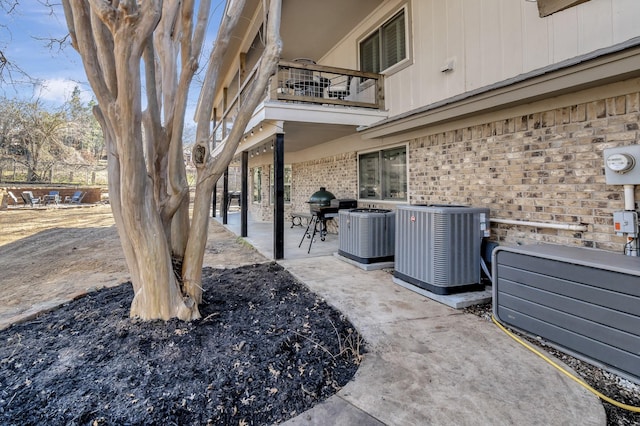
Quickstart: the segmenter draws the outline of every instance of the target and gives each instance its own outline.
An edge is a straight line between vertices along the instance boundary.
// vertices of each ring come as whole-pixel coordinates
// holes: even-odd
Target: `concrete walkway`
[[[279,262],[302,282],[349,318],[367,342],[368,351],[354,379],[335,395],[323,403],[285,423],[289,426],[306,425],[606,425],[606,417],[603,407],[597,398],[511,339],[490,322],[448,307],[394,284],[391,275],[383,271],[364,271],[335,257],[332,253],[337,250],[337,237],[333,235],[323,242],[314,242],[309,255],[306,247],[296,247],[305,230],[286,228],[285,259]],[[254,222],[249,224],[248,241],[265,256],[272,258],[272,224]],[[238,224],[230,217],[229,229],[239,235]]]

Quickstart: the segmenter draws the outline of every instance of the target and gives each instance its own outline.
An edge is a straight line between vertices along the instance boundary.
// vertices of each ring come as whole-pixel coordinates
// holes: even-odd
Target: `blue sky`
[[[77,53],[68,44],[62,51],[57,46],[49,48],[46,40],[37,40],[36,38],[46,39],[50,38],[63,39],[68,32],[64,20],[64,15],[61,7],[57,7],[52,11],[35,0],[21,2],[11,15],[7,15],[4,11],[0,11],[0,43],[7,59],[21,68],[33,78],[37,80],[37,84],[27,83],[24,76],[13,74],[15,85],[3,83],[2,91],[4,96],[11,98],[34,99],[38,98],[58,105],[68,99],[74,87],[78,86],[83,92],[83,100],[88,101],[93,97],[86,80],[81,61]]]
[[[36,0],[24,0],[9,16],[0,8],[0,48],[5,54],[6,58],[17,65],[38,83],[26,83],[24,76],[14,75],[15,84],[0,83],[0,95],[10,98],[19,98],[27,100],[34,100],[38,98],[55,106],[60,105],[68,100],[74,87],[80,87],[83,101],[87,102],[94,97],[87,82],[81,60],[78,54],[67,42],[62,50],[59,46],[47,47],[48,39],[63,39],[68,33],[62,8],[59,4],[52,9],[41,4]],[[216,33],[224,7],[225,0],[212,0],[213,12],[209,22],[209,37],[203,51],[208,52]],[[190,104],[198,100],[190,99]]]

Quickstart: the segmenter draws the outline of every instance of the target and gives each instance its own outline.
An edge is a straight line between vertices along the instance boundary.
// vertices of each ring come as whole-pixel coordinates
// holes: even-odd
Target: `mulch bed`
[[[205,299],[201,309],[202,319],[189,323],[176,320],[147,322],[130,319],[128,314],[133,292],[129,283],[92,293],[28,322],[14,325],[0,333],[0,425],[114,425],[162,424],[193,425],[218,424],[256,425],[279,423],[305,411],[336,392],[352,378],[363,356],[363,343],[352,325],[338,312],[308,290],[277,264],[266,263],[224,270],[205,268],[203,275]]]

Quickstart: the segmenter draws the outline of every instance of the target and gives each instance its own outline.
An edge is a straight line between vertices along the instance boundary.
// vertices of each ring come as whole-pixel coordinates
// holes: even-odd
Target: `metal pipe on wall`
[[[584,232],[588,230],[588,226],[580,224],[568,224],[550,223],[540,222],[526,221],[507,219],[490,218],[490,221],[494,223],[506,224],[535,227],[541,228],[556,229]]]

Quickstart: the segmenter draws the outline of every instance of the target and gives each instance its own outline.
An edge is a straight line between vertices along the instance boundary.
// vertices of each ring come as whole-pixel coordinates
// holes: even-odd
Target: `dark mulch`
[[[245,425],[278,423],[294,416],[332,395],[352,378],[362,357],[361,339],[346,319],[299,283],[278,265],[270,263],[225,270],[204,269],[205,300],[201,308],[202,320],[187,323],[175,320],[150,322],[132,320],[127,316],[133,293],[129,284],[92,293],[30,322],[16,325],[0,332],[0,425],[111,425],[166,424],[189,425],[224,424]]]

